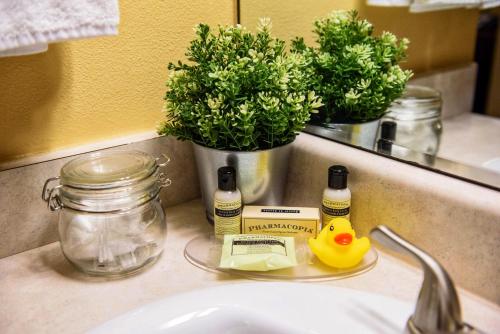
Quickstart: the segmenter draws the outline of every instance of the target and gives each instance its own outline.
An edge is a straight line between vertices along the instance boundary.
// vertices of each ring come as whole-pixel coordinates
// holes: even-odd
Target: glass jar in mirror
[[[438,153],[442,130],[441,115],[441,95],[439,91],[431,88],[422,86],[408,85],[405,90],[402,96],[393,102],[389,109],[387,114],[383,117],[382,121],[392,121],[396,123],[396,135],[393,143],[421,153],[425,153],[434,156]]]
[[[161,254],[166,236],[166,228],[165,215],[159,197],[160,190],[171,182],[160,169],[168,163],[168,159],[162,162],[146,153],[138,151],[112,151],[88,154],[70,161],[63,166],[58,177],[48,179],[44,186],[42,196],[52,211],[59,210],[59,219],[58,228],[61,247],[65,256],[75,267],[90,275],[119,277],[133,273],[155,261]],[[60,184],[54,186],[55,181]]]

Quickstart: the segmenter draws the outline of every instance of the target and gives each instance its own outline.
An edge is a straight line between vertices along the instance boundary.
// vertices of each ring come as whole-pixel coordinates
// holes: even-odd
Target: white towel
[[[118,31],[119,15],[118,0],[0,0],[0,56],[7,56],[36,53],[46,51],[48,43],[77,39],[109,35],[116,35]]]
[[[500,0],[483,0],[481,5],[480,9],[488,9],[500,6]]]
[[[410,6],[409,11],[415,13],[434,11],[459,8],[480,7],[482,0],[414,0]]]
[[[367,0],[367,4],[370,6],[390,7],[406,7],[410,5],[411,4],[411,0]]]
[[[411,13],[417,13],[450,9],[463,8],[474,8],[478,7],[481,9],[486,9],[500,6],[500,0],[367,0],[367,4],[370,6],[399,7],[403,7],[408,6]]]

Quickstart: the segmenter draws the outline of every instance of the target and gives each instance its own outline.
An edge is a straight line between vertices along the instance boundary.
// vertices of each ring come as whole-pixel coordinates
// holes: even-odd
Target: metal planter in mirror
[[[237,151],[226,151],[209,148],[193,143],[194,153],[199,177],[202,196],[205,205],[207,217],[209,221],[213,221],[213,195],[217,188],[217,168],[224,166],[232,166],[236,169],[237,179],[237,186],[241,192],[243,204],[274,205],[281,205],[283,199],[288,168],[288,162],[292,146],[289,144],[271,149],[247,152]]]
[[[374,149],[380,120],[378,119],[373,121],[362,123],[355,123],[351,124],[345,123],[326,123],[319,125],[314,125],[310,124],[305,127],[305,132],[327,138],[361,147],[368,149]]]

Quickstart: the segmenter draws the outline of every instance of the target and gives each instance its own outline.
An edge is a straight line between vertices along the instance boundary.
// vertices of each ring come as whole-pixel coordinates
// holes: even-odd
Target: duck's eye
[[[334,231],[334,227],[332,224],[329,229],[331,230],[329,231]]]

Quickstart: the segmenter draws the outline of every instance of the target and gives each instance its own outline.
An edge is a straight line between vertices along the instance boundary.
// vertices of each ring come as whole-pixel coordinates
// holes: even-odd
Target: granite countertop
[[[107,281],[89,278],[77,272],[64,258],[57,242],[52,244],[4,258],[0,260],[0,333],[80,333],[134,308],[171,295],[200,288],[224,284],[230,284],[248,281],[227,275],[210,273],[197,268],[186,261],[183,255],[184,245],[196,235],[207,231],[210,227],[205,220],[203,207],[199,199],[167,209],[168,235],[164,253],[156,264],[141,274],[125,279]],[[420,270],[379,250],[379,261],[373,269],[361,275],[345,279],[313,284],[323,284],[367,291],[378,293],[414,303],[421,284],[421,275]],[[498,332],[500,328],[500,307],[459,288],[464,319],[480,329],[490,332]]]

